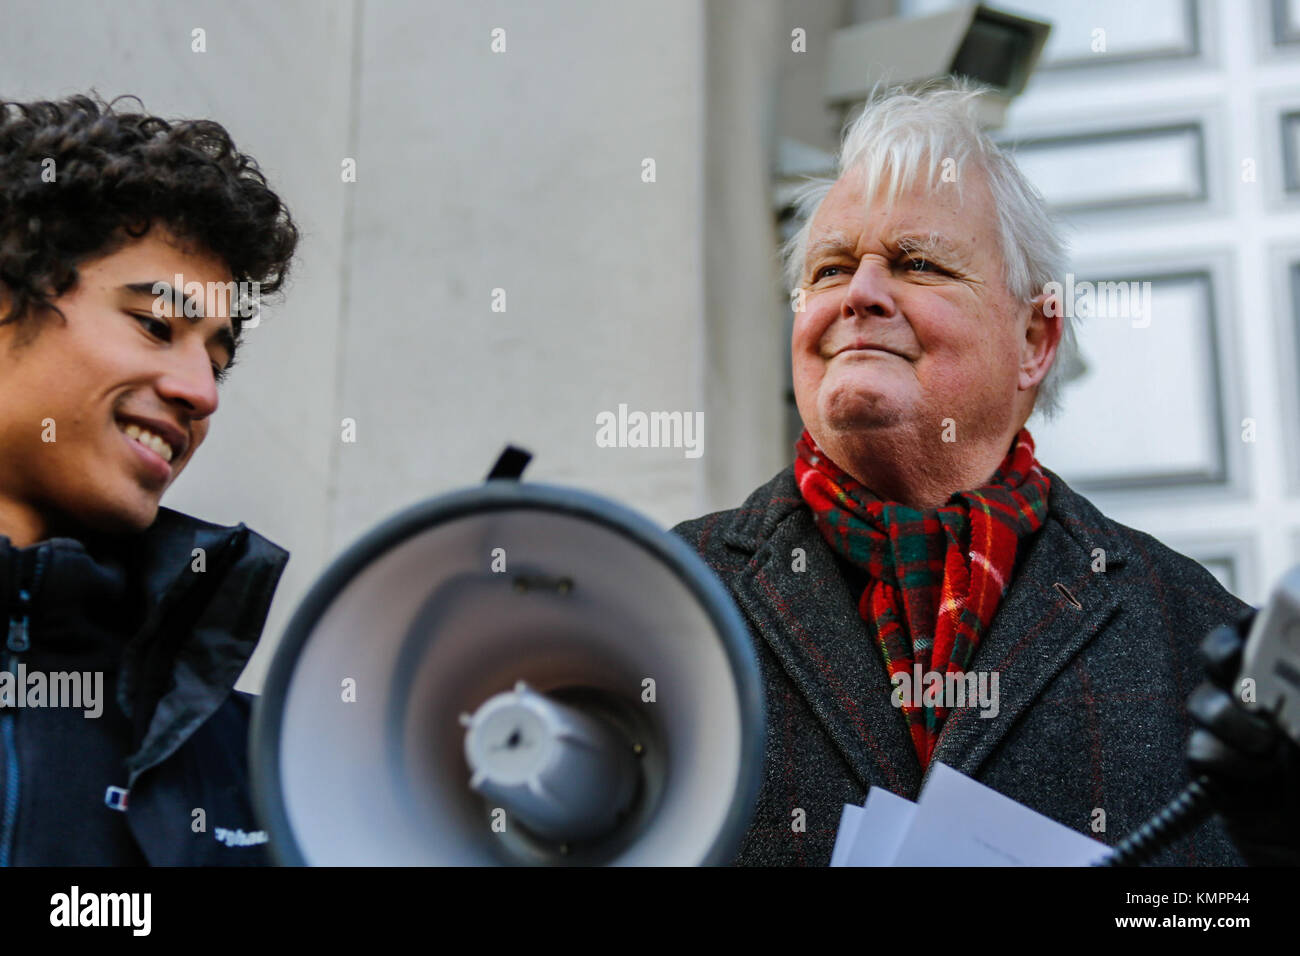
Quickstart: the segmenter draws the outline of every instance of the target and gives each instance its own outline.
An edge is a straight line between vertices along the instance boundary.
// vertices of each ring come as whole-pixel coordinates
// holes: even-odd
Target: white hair
[[[783,246],[786,281],[792,290],[800,286],[813,219],[833,184],[849,170],[863,175],[864,195],[891,201],[914,186],[920,170],[933,185],[947,171],[956,171],[958,194],[968,171],[973,167],[984,172],[997,216],[1005,284],[1012,296],[1027,301],[1043,291],[1048,282],[1060,281],[1066,266],[1065,244],[1040,192],[1025,177],[1010,155],[993,142],[978,123],[978,101],[985,89],[965,79],[949,79],[918,88],[896,87],[874,94],[844,132],[835,179],[813,179],[799,191],[796,202],[804,224]],[[1059,411],[1062,371],[1079,363],[1073,318],[1066,314],[1058,352],[1037,393],[1034,408],[1049,419]]]

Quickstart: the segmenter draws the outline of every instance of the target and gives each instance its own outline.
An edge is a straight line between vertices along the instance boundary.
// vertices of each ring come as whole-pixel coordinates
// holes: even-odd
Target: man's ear
[[[1023,391],[1037,386],[1047,374],[1053,362],[1064,331],[1064,321],[1060,299],[1057,294],[1044,292],[1029,300],[1030,311],[1020,349],[1018,388]]]

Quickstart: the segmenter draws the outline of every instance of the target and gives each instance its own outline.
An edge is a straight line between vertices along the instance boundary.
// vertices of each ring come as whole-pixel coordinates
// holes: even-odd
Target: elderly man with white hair
[[[1209,632],[1251,611],[1196,562],[1107,517],[1038,461],[1026,422],[1035,407],[1050,413],[1059,401],[1061,354],[1074,348],[1073,330],[1045,289],[1065,272],[1065,252],[1041,197],[976,122],[977,89],[960,82],[918,90],[895,89],[875,98],[845,132],[836,178],[806,196],[807,223],[786,248],[796,313],[792,342],[793,386],[804,429],[791,464],[741,505],[676,527],[721,577],[748,618],[768,695],[767,757],[758,809],[736,862],[748,865],[827,865],[844,803],[860,804],[873,785],[915,800],[928,770],[941,761],[1069,827],[1113,845],[1188,783],[1188,738],[1201,741],[1199,771],[1222,774],[1238,796],[1248,775],[1271,794],[1280,762],[1275,752],[1251,754],[1247,712],[1209,684],[1200,710],[1187,704],[1206,674],[1198,647]],[[1270,796],[1204,824],[1156,858],[1156,863],[1216,865],[1294,861],[1294,805],[1269,805]],[[937,692],[947,674],[963,674],[980,699],[953,700]]]

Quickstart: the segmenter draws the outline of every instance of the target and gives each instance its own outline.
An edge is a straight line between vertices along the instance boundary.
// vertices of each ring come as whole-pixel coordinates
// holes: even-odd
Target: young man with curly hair
[[[255,645],[288,554],[243,525],[222,527],[160,507],[160,498],[201,446],[219,402],[218,384],[235,360],[246,305],[228,293],[242,287],[269,294],[281,288],[298,239],[297,227],[252,158],[240,153],[223,127],[211,121],[167,121],[83,96],[56,102],[0,103],[0,670],[0,865],[259,864],[270,859],[251,807],[246,759],[249,703],[232,689]]]

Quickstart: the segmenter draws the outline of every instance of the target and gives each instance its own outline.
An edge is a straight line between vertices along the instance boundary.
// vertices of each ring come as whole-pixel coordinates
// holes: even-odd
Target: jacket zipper
[[[20,792],[20,768],[16,746],[15,715],[17,699],[0,714],[0,730],[5,756],[5,768],[3,802],[0,812],[0,867],[9,867],[11,859]],[[10,617],[6,641],[7,669],[13,675],[15,696],[25,691],[17,685],[17,668],[19,656],[30,648],[30,618],[33,596],[36,592],[44,569],[46,555],[44,547],[38,547],[31,581],[20,584],[17,604]]]

